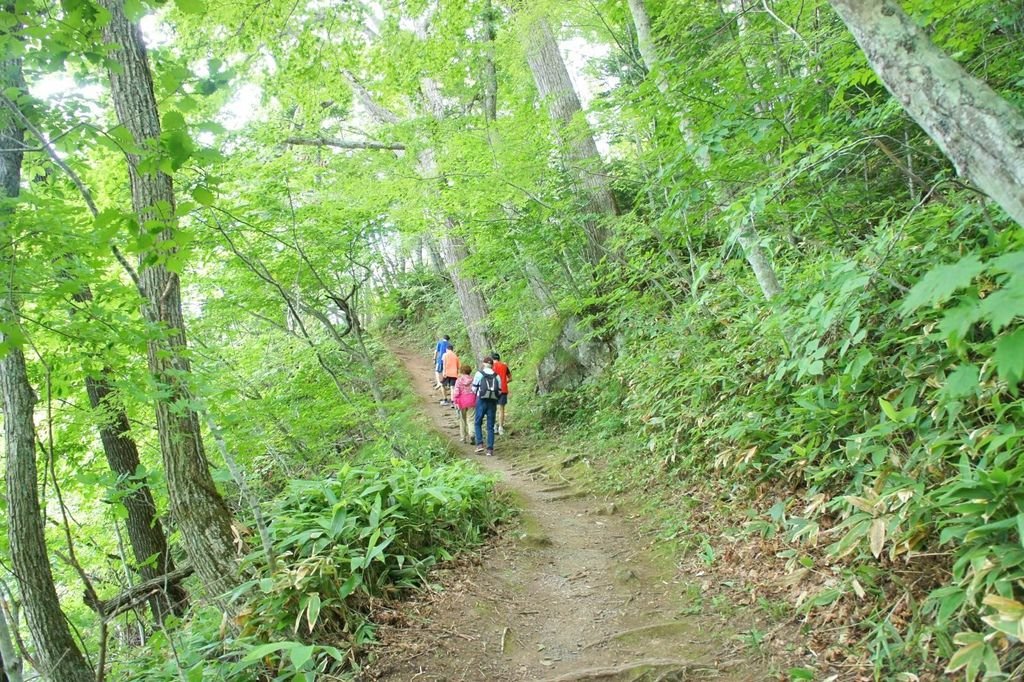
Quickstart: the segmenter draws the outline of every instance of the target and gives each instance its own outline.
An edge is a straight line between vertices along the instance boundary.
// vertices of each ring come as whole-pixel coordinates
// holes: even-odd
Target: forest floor
[[[432,587],[395,611],[384,611],[378,639],[360,679],[370,681],[552,681],[599,680],[641,682],[696,680],[761,680],[775,678],[764,659],[751,655],[742,633],[753,626],[753,618],[721,615],[700,606],[699,577],[681,575],[673,562],[660,558],[652,539],[615,504],[583,493],[548,467],[532,466],[514,435],[496,438],[496,457],[475,456],[472,446],[460,443],[455,411],[439,405],[429,358],[398,349],[395,354],[410,373],[410,380],[433,427],[447,436],[460,453],[501,478],[498,488],[513,496],[520,517],[473,557],[447,565],[431,574]],[[555,472],[568,453],[551,452]],[[512,425],[518,396],[513,394],[508,416]]]

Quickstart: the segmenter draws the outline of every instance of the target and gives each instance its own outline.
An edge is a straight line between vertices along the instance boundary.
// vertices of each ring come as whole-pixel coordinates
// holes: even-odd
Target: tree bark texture
[[[874,70],[907,112],[936,143],[951,161],[959,174],[969,179],[1006,211],[1018,224],[1024,226],[1024,116],[983,81],[973,76],[930,41],[924,30],[913,22],[895,0],[830,0],[832,6],[850,30]]]
[[[478,284],[475,278],[464,276],[461,271],[462,265],[468,256],[464,241],[454,233],[455,224],[449,217],[441,242],[442,256],[447,266],[463,315],[474,359],[479,362],[492,350],[487,333],[486,320],[489,313],[485,299],[477,288]]]
[[[657,51],[653,40],[651,20],[644,0],[628,0],[629,6],[637,36],[638,47],[645,65],[649,73],[654,74],[656,86],[663,95],[667,93],[669,86],[667,79],[656,66],[658,62]]]
[[[28,380],[24,355],[20,348],[10,348],[0,361],[0,391],[3,401],[6,454],[6,487],[8,514],[8,533],[12,568],[18,584],[29,629],[36,648],[36,661],[41,671],[55,680],[85,682],[93,680],[93,674],[72,637],[59,603],[47,552],[42,513],[39,503],[33,414],[35,398]],[[12,293],[8,290],[4,297],[1,316],[6,324],[17,325],[17,312]]]
[[[167,546],[164,528],[157,517],[156,506],[146,480],[134,480],[139,470],[140,460],[137,446],[130,434],[130,426],[126,412],[117,402],[107,372],[95,377],[86,376],[85,385],[91,407],[98,413],[100,437],[109,467],[118,477],[118,489],[122,494],[121,501],[127,511],[126,524],[130,543],[138,572],[144,582],[175,571],[175,566]],[[180,583],[167,584],[166,592],[155,595],[148,601],[155,620],[161,624],[167,614],[183,615],[187,607],[188,595]]]
[[[770,259],[764,249],[752,214],[749,213],[741,219],[736,232],[737,238],[766,300],[770,301],[783,291]],[[727,4],[727,11],[735,12],[737,23],[737,34],[741,37],[746,33],[748,24],[747,9],[745,0],[736,0]],[[706,170],[710,165],[710,155],[695,155],[695,161]],[[719,203],[723,205],[727,204],[735,192],[731,190]],[[762,113],[765,104],[758,102],[754,108],[757,113]],[[690,134],[682,127],[684,139]],[[747,69],[746,60],[741,58],[745,70]],[[751,80],[757,88],[756,81]]]
[[[172,515],[180,531],[187,555],[211,597],[224,594],[237,584],[238,568],[230,511],[214,485],[202,442],[198,417],[191,405],[187,380],[190,373],[178,276],[159,263],[147,265],[140,261],[140,279],[145,298],[143,310],[147,321],[164,330],[165,338],[148,342],[149,369],[168,397],[156,402],[156,420]],[[110,58],[121,68],[109,70],[112,97],[119,122],[129,131],[140,148],[150,148],[157,143],[161,131],[150,70],[139,27],[127,20],[122,0],[101,0],[100,4],[111,12],[111,20],[104,28],[104,39],[115,46]],[[138,156],[130,154],[128,160],[133,206],[143,230],[154,221],[165,224],[157,238],[157,250],[174,238],[174,195],[171,177],[160,171],[140,173]]]
[[[550,26],[546,19],[540,18],[532,24],[528,32],[527,60],[540,96],[547,106],[549,115],[556,125],[565,149],[565,159],[584,204],[584,229],[586,237],[585,256],[592,265],[597,266],[604,257],[609,233],[604,221],[620,213],[593,136],[585,121],[574,120],[583,116],[581,104],[573,85]],[[573,129],[574,121],[578,127]]]
[[[36,661],[42,673],[62,682],[89,682],[95,678],[71,635],[56,592],[47,550],[43,519],[38,494],[34,414],[35,396],[29,382],[24,354],[15,342],[0,358],[0,398],[3,406],[6,465],[6,495],[11,566],[19,587],[29,629],[36,648]],[[0,135],[4,141],[0,157],[0,184],[3,201],[13,199],[19,195],[24,131],[16,122],[12,112],[0,113]],[[3,249],[2,260],[4,289],[0,303],[0,319],[7,328],[17,328],[19,312],[13,289],[14,247],[10,207],[5,206],[0,212],[0,228],[3,232]],[[0,60],[0,89],[25,89],[20,59]],[[11,6],[3,6],[4,11],[11,12]]]

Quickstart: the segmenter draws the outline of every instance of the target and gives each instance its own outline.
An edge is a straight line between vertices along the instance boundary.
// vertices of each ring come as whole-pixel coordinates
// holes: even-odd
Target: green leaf
[[[968,299],[947,311],[940,322],[939,328],[944,338],[951,340],[963,339],[975,323],[982,319],[983,315],[979,301],[976,297],[964,297]]]
[[[318,593],[314,593],[310,595],[307,610],[307,622],[309,630],[312,632],[317,622],[321,608],[321,599]]]
[[[1024,376],[1024,327],[1020,327],[1012,333],[1002,337],[996,342],[993,358],[1000,378],[1011,385],[1016,385]]]
[[[899,421],[897,412],[890,402],[880,397],[878,400],[882,410],[889,420],[895,422]]]
[[[955,399],[976,395],[978,389],[980,372],[979,368],[975,365],[967,363],[958,367],[947,376],[945,384],[942,389],[943,394],[950,398]]]
[[[814,671],[806,668],[790,668],[788,672],[789,679],[792,681],[797,680],[814,680]]]
[[[177,7],[182,13],[189,14],[203,14],[208,10],[204,0],[174,0]]]
[[[357,571],[351,574],[347,580],[343,583],[339,589],[339,597],[343,599],[347,598],[358,586],[361,581],[361,573]]]
[[[292,647],[289,652],[291,661],[292,664],[297,671],[301,669],[311,660],[314,648],[312,644]]]
[[[995,258],[989,262],[989,269],[991,270],[1012,273],[1024,273],[1024,250],[1019,250],[1013,252],[1007,253]]]
[[[954,638],[954,643],[961,645],[960,649],[952,656],[946,669],[946,673],[952,673],[964,668],[967,680],[972,681],[977,677],[984,656],[986,645],[982,634],[970,632],[960,632]]]
[[[1013,277],[1004,287],[990,294],[980,305],[981,311],[991,324],[993,332],[998,333],[1018,316],[1024,316],[1024,277]]]
[[[918,283],[914,285],[901,306],[901,313],[906,316],[922,306],[935,304],[943,302],[959,289],[967,287],[977,275],[984,271],[985,267],[978,255],[971,254],[952,264],[941,265],[930,270]]]
[[[186,123],[184,117],[180,112],[171,110],[165,113],[162,118],[162,128],[166,131],[182,129],[186,127]]]
[[[295,644],[291,642],[271,642],[271,643],[260,645],[251,650],[241,659],[240,663],[245,664],[250,664],[258,661],[269,655],[281,651]]]
[[[191,197],[198,203],[204,206],[212,206],[215,201],[215,195],[209,189],[200,186],[195,188],[192,192]]]

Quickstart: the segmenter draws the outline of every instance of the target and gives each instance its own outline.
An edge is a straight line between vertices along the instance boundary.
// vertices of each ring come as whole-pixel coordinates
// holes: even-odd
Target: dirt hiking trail
[[[494,457],[475,455],[472,446],[460,443],[455,411],[438,405],[430,359],[398,348],[395,353],[409,371],[412,384],[432,424],[485,470],[500,473],[502,488],[513,494],[522,516],[472,559],[433,572],[430,579],[441,590],[427,591],[396,612],[385,612],[375,659],[360,675],[363,681],[573,681],[593,680],[643,682],[697,680],[763,680],[771,676],[749,660],[735,634],[720,618],[693,616],[695,606],[686,599],[686,584],[673,567],[653,561],[650,541],[611,503],[581,494],[565,482],[553,481],[538,467],[516,466],[516,437],[497,436]],[[514,427],[518,397],[512,388],[508,422]]]

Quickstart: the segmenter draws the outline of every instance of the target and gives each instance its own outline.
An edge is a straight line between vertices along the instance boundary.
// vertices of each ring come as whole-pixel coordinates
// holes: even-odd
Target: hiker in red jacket
[[[496,352],[492,352],[491,356],[494,360],[493,365],[493,370],[501,378],[501,393],[498,399],[497,414],[497,431],[499,435],[504,435],[505,431],[505,412],[509,394],[509,383],[512,378],[512,375],[508,365],[500,360],[500,355]]]

